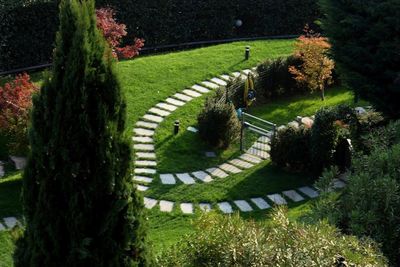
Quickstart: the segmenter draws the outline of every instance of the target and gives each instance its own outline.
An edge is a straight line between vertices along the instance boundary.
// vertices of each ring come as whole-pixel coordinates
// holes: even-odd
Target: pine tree
[[[93,0],[63,0],[60,5],[60,27],[57,35],[52,74],[42,86],[40,94],[34,98],[30,133],[31,153],[24,175],[23,186],[24,211],[27,225],[23,237],[18,241],[14,259],[16,266],[71,266],[114,266],[145,266],[149,265],[145,234],[143,223],[144,211],[141,197],[137,194],[131,179],[131,146],[130,139],[125,130],[126,105],[113,67],[114,61],[110,50],[96,26],[95,10]]]
[[[389,116],[400,118],[400,68],[400,50],[399,46],[400,40],[400,0],[365,0],[361,1],[349,0],[320,0],[323,11],[326,15],[323,21],[323,27],[332,45],[332,53],[341,75],[345,82],[354,90],[356,97],[361,97],[371,102],[377,108]]]

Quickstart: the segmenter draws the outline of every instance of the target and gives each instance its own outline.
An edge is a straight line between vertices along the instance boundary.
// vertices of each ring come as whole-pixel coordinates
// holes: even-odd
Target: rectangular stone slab
[[[271,201],[278,205],[286,205],[287,203],[285,199],[279,194],[272,194],[267,196]]]
[[[193,204],[191,203],[181,203],[180,205],[181,211],[185,214],[193,214]]]
[[[244,169],[248,169],[254,166],[253,164],[243,161],[239,159],[235,159],[230,161],[229,162],[229,163]]]
[[[308,186],[304,186],[306,187],[302,187],[298,188],[299,191],[311,198],[315,198],[319,196],[319,193],[310,187]]]
[[[134,176],[133,180],[137,182],[147,183],[151,183],[153,180],[152,178],[143,176]]]
[[[217,204],[219,208],[223,213],[228,214],[233,213],[233,210],[231,205],[229,204],[231,203],[226,202],[222,202]]]
[[[194,127],[190,126],[186,129],[191,132],[196,133],[198,132],[198,129]]]
[[[174,202],[162,200],[160,202],[160,211],[163,212],[170,212],[172,211],[174,206]]]
[[[146,167],[153,167],[157,166],[157,163],[155,161],[139,160],[137,161],[135,161],[135,166]]]
[[[6,230],[5,226],[1,223],[0,224],[0,231],[2,231]]]
[[[287,190],[289,191],[284,191],[282,192],[283,194],[284,195],[290,199],[295,202],[298,202],[304,200],[304,198],[294,190]]]
[[[211,211],[212,207],[211,208],[211,204],[207,203],[200,203],[199,206],[202,211],[207,212]]]
[[[212,82],[218,85],[223,86],[227,86],[227,82],[218,78],[212,78],[211,81]]]
[[[206,93],[210,92],[210,90],[202,86],[198,85],[194,85],[190,88],[197,91],[201,93]]]
[[[235,174],[240,173],[242,170],[232,165],[226,163],[219,165],[219,168],[227,172],[229,172]]]
[[[156,158],[156,154],[155,153],[143,152],[136,152],[135,154],[137,158],[144,159],[154,159]]]
[[[187,102],[192,100],[193,98],[187,95],[179,93],[177,93],[173,95],[173,97],[179,99],[179,100]]]
[[[241,76],[241,73],[239,72],[234,72],[230,75],[232,75],[232,77],[237,78]]]
[[[154,107],[150,109],[149,108],[149,112],[162,117],[165,117],[171,114],[169,111],[167,111]]]
[[[172,175],[174,174],[160,174],[160,179],[163,185],[164,184],[176,184],[176,181],[174,176]]]
[[[155,148],[153,144],[134,144],[134,149],[140,151],[154,151]]]
[[[262,136],[258,138],[258,142],[265,143],[270,143],[270,138],[266,136]]]
[[[154,141],[151,137],[139,136],[134,136],[133,138],[132,136],[132,141],[136,142],[137,143],[154,143]]]
[[[7,218],[3,218],[3,220],[5,224],[6,227],[10,229],[14,227],[18,224],[18,220],[14,217],[5,217]]]
[[[182,91],[183,93],[191,97],[196,98],[201,96],[201,94],[195,91],[187,89],[186,89]]]
[[[144,204],[147,209],[152,209],[158,202],[157,200],[150,198],[145,197],[143,198],[144,200]]]
[[[263,210],[267,209],[271,207],[263,198],[251,198],[251,200],[259,209]]]
[[[226,75],[221,75],[220,78],[228,82],[229,81],[231,80],[230,76]]]
[[[142,121],[138,121],[136,124],[136,126],[143,128],[153,129],[153,130],[157,128],[158,126],[158,124],[157,123],[153,123]]]
[[[252,163],[257,164],[262,162],[262,159],[250,154],[244,154],[240,156],[241,159]]]
[[[164,103],[160,103],[156,104],[156,107],[172,112],[176,110],[177,108],[176,106]]]
[[[242,70],[242,74],[243,73],[247,75],[250,73],[251,73],[253,72],[249,69],[244,69],[246,70]]]
[[[270,156],[268,152],[260,150],[253,148],[251,148],[246,152],[252,155],[254,155],[263,159],[268,159]]]
[[[156,174],[156,170],[152,169],[144,168],[135,168],[134,173],[137,174]]]
[[[135,135],[140,136],[145,136],[149,137],[153,136],[155,132],[152,130],[145,129],[141,128],[134,128],[133,130],[135,134]]]
[[[224,178],[228,176],[229,175],[220,169],[218,168],[210,168],[206,170],[206,171],[211,174],[210,175],[220,178]]]
[[[333,188],[336,189],[340,189],[345,187],[346,185],[347,184],[342,181],[338,179],[334,179],[333,182]]]
[[[149,187],[141,185],[137,185],[137,190],[143,192],[148,190],[149,188]]]
[[[194,179],[187,173],[178,173],[180,174],[176,174],[176,177],[180,180],[185,184],[194,184],[196,183]]]
[[[253,209],[249,204],[247,201],[243,200],[235,200],[234,202],[237,207],[243,212],[249,212],[253,210]]]
[[[185,105],[185,102],[183,102],[173,98],[167,98],[165,101],[170,104],[177,106],[181,106]]]
[[[213,180],[211,176],[210,175],[203,171],[196,171],[198,172],[193,172],[192,175],[198,179],[202,181],[208,183],[206,182],[211,182]]]
[[[270,151],[271,148],[270,147],[268,144],[256,142],[256,143],[253,144],[252,148],[259,149],[257,150],[268,151],[266,152]]]
[[[219,88],[220,86],[214,83],[207,81],[203,81],[205,82],[201,82],[201,84],[208,88],[215,89]]]
[[[147,120],[152,122],[159,123],[163,121],[163,117],[158,116],[149,114],[145,114],[143,117],[143,119]]]

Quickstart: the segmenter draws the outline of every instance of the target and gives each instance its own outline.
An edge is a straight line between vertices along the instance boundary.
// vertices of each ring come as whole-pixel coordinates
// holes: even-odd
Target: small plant
[[[300,67],[292,66],[289,67],[289,72],[295,76],[295,80],[300,84],[305,84],[312,92],[316,91],[320,91],[322,100],[325,99],[324,91],[326,86],[332,84],[333,81],[332,74],[334,67],[334,61],[327,57],[327,53],[331,46],[328,42],[328,39],[315,33],[306,26],[305,30],[305,35],[300,36],[296,44],[295,53],[295,57],[299,58],[303,62]]]
[[[144,39],[134,38],[134,44],[121,47],[120,46],[123,37],[127,36],[126,25],[124,24],[117,23],[114,17],[116,12],[110,8],[101,8],[96,10],[97,23],[97,27],[101,30],[106,40],[112,49],[112,53],[115,58],[123,58],[125,59],[132,58],[138,55],[140,50],[144,45]]]
[[[30,76],[25,73],[16,76],[12,82],[7,83],[2,87],[0,87],[0,131],[8,138],[8,147],[9,153],[16,155],[26,155],[29,145],[27,133],[28,126],[31,106],[32,106],[32,95],[40,90],[30,81]]]

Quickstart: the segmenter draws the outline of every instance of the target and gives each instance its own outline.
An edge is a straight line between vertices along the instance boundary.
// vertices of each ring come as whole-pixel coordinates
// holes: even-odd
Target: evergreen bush
[[[24,235],[18,242],[14,256],[15,266],[19,267],[52,266],[114,266],[147,266],[150,262],[143,225],[144,219],[143,201],[134,186],[131,174],[132,151],[130,138],[125,129],[126,105],[114,68],[114,61],[110,49],[96,26],[95,8],[93,0],[63,0],[60,5],[60,27],[57,35],[52,74],[44,83],[39,94],[33,100],[32,123],[30,134],[31,152],[23,178],[23,198],[26,227]]]

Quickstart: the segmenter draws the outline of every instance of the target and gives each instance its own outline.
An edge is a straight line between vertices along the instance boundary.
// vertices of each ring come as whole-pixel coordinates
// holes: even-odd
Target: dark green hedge
[[[319,17],[319,12],[317,0],[223,0],[140,0],[98,0],[97,7],[112,6],[117,12],[118,21],[127,24],[129,36],[135,36],[145,38],[147,47],[162,45],[198,41],[243,37],[249,37],[273,35],[299,34],[306,23],[311,23]],[[39,2],[23,7],[13,7],[3,8],[0,12],[0,36],[2,36],[0,48],[0,71],[45,63],[51,61],[51,54],[58,23],[57,13],[58,13],[57,3],[53,2]],[[238,19],[243,20],[243,26],[235,29],[234,22]]]

